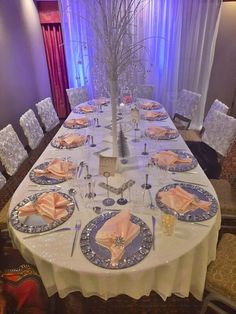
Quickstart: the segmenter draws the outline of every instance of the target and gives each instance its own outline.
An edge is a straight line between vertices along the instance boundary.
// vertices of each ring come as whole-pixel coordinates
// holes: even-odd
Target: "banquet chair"
[[[176,103],[176,111],[174,116],[173,121],[176,127],[181,130],[182,129],[188,129],[191,123],[192,118],[197,109],[198,106],[200,101],[201,95],[197,93],[185,89],[181,90],[181,91]]]
[[[235,265],[236,255],[236,235],[227,233],[224,233],[218,245],[216,257],[216,260],[211,263],[208,268],[206,279],[206,284],[205,286],[206,290],[210,292],[206,297],[203,304],[200,314],[205,314],[208,307],[209,307],[218,313],[223,314],[229,313],[225,310],[229,308],[236,311],[236,289],[235,285],[236,279]]]
[[[0,209],[0,230],[5,228],[6,227],[8,211],[9,207],[9,200],[8,203],[3,206],[1,204]],[[0,171],[0,196],[2,200],[1,194],[3,189],[3,188],[6,184],[6,179]]]
[[[150,99],[154,99],[154,86],[152,85],[138,85],[137,88],[137,97],[140,98]]]
[[[86,86],[80,86],[82,87],[66,89],[66,91],[70,105],[71,109],[72,110],[75,106],[88,100],[88,97],[87,90]]]
[[[211,114],[211,119],[206,120],[204,124],[204,132],[202,136],[201,142],[187,142],[188,145],[191,151],[198,161],[200,165],[205,172],[209,179],[216,179],[220,177],[221,167],[222,161],[225,157],[229,151],[231,146],[234,142],[236,137],[236,119],[218,111],[214,110]]]
[[[2,189],[2,188],[6,183],[6,179],[2,173],[0,171],[0,189]]]
[[[200,142],[203,134],[204,133],[205,125],[207,122],[208,126],[211,120],[212,113],[216,110],[222,113],[227,114],[229,107],[227,106],[222,102],[217,99],[216,98],[212,104],[204,120],[202,129],[200,131],[196,130],[189,130],[191,129],[181,130],[179,131],[183,139],[187,142]]]
[[[3,128],[0,132],[0,159],[2,163],[5,168],[8,175],[10,176],[14,175],[19,168],[22,163],[26,160],[28,156],[27,152],[24,147],[15,131],[14,130],[11,124],[10,124]]]
[[[42,129],[34,113],[30,108],[28,111],[23,114],[20,118],[20,124],[28,141],[28,144],[29,146],[32,150],[36,148],[44,137],[44,134]]]
[[[55,128],[60,122],[57,114],[55,110],[53,105],[52,101],[53,100],[49,97],[37,103],[36,104],[37,111],[42,123],[44,127],[46,132],[48,132]]]
[[[217,195],[221,211],[221,215],[222,219],[221,227],[227,229],[235,229],[236,227],[236,186],[232,183],[225,179],[211,179],[210,181]]]

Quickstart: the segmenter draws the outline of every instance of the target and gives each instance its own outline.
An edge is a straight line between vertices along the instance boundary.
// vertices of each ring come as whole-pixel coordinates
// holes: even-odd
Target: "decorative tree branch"
[[[95,12],[96,17],[92,14],[89,22],[96,35],[99,39],[100,51],[95,52],[97,60],[103,64],[106,75],[109,80],[109,85],[112,108],[112,124],[113,146],[113,155],[118,156],[117,145],[117,124],[116,120],[117,116],[117,103],[119,79],[129,66],[140,62],[140,53],[144,48],[143,44],[145,40],[135,41],[133,30],[136,24],[136,19],[140,10],[144,9],[144,4],[151,0],[89,0],[84,0],[84,5],[89,8],[89,12]]]

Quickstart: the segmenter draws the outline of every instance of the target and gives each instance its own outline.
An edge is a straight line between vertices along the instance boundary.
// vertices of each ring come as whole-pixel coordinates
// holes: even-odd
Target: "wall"
[[[236,117],[236,94],[235,96],[236,88],[236,2],[226,2],[222,4],[222,8],[218,34],[215,53],[214,61],[212,69],[211,74],[206,105],[206,113],[213,101],[217,98],[225,103],[227,106],[232,107],[232,103],[234,102],[234,105],[230,112],[230,114]]]
[[[11,123],[25,145],[26,141],[19,125],[19,119],[22,114],[30,108],[36,112],[34,104],[42,99],[51,95],[50,85],[44,48],[40,25],[37,10],[33,0],[0,0],[0,7],[0,75],[0,129]]]

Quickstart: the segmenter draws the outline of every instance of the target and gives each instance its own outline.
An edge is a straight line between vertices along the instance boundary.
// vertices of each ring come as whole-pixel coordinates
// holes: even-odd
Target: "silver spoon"
[[[77,192],[74,188],[70,188],[68,192],[69,194],[73,199],[76,207],[79,212],[79,207],[77,202],[75,196]]]

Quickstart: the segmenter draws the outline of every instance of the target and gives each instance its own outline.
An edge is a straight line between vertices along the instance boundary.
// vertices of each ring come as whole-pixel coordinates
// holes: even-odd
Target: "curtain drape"
[[[62,33],[60,24],[56,23],[55,24],[50,23],[50,24],[41,24],[45,47],[48,66],[51,86],[53,98],[54,105],[57,112],[59,118],[65,118],[70,111],[68,101],[66,94],[66,89],[69,85],[68,82],[67,73],[63,43]]]
[[[197,92],[202,95],[200,107],[192,122],[192,128],[200,128],[204,116],[205,104],[213,58],[218,27],[221,4],[221,0],[178,0],[174,1],[160,0],[145,0],[137,15],[133,29],[135,40],[145,39],[145,53],[141,53],[143,75],[132,75],[138,84],[150,84],[154,86],[155,98],[165,106],[171,116],[175,111],[175,104],[179,91],[184,88]],[[69,75],[69,83],[71,87],[88,84],[92,97],[95,89],[94,73],[103,73],[102,64],[99,70],[99,64],[94,63],[94,51],[102,52],[97,39],[91,36],[91,26],[87,21],[91,16],[96,16],[96,12],[92,12],[85,0],[58,0],[61,13],[66,55]]]

